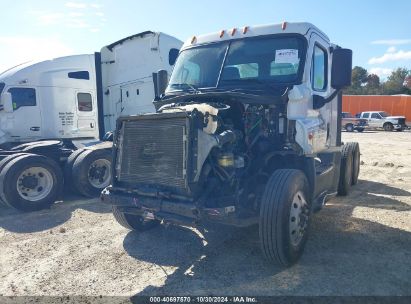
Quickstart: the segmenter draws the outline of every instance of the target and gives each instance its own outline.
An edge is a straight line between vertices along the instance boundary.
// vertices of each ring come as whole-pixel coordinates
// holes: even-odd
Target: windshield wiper
[[[175,84],[171,84],[171,87],[178,87],[183,90],[182,86],[183,87],[185,87],[190,89],[195,92],[194,93],[194,94],[198,94],[202,92],[201,91],[193,85],[186,83],[177,83]]]
[[[254,84],[261,85],[265,88],[272,90],[276,90],[277,88],[275,85],[268,82],[257,78],[247,78],[243,79],[232,79],[222,80],[220,81],[220,85],[225,82],[228,85],[236,85],[238,84],[243,85],[247,85]],[[239,91],[262,91],[262,87],[261,86],[253,88],[246,86],[247,87],[233,89],[232,91],[238,90]]]

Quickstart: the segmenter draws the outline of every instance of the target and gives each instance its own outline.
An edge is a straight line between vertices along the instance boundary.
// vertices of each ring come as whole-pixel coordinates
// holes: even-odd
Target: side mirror
[[[332,54],[331,85],[333,88],[338,90],[351,85],[352,60],[352,50],[348,49],[337,48],[333,50]]]
[[[168,72],[165,70],[159,70],[158,72],[153,74],[153,79],[155,87],[155,100],[158,100],[160,96],[164,94],[168,83]]]
[[[13,108],[12,96],[9,92],[5,92],[4,94],[3,92],[2,102],[4,111],[9,113],[13,112],[14,109]]]

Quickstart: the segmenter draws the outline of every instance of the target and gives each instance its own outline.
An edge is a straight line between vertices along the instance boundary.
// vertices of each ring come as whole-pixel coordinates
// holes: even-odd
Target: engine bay
[[[166,104],[158,109],[157,115],[169,113],[186,113],[192,122],[192,131],[198,132],[194,138],[193,148],[187,152],[192,154],[194,166],[194,173],[191,182],[190,194],[199,205],[209,208],[219,208],[234,205],[248,209],[258,210],[259,200],[269,176],[270,166],[281,167],[281,155],[294,153],[288,130],[290,128],[286,117],[284,104],[269,105],[249,104],[233,101],[224,102],[218,101],[205,102],[189,101],[189,102]]]

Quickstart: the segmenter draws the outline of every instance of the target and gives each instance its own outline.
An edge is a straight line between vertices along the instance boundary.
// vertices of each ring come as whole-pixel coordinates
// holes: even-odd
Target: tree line
[[[398,68],[392,71],[391,73],[385,81],[381,81],[378,75],[374,74],[369,74],[365,68],[356,65],[352,70],[352,85],[344,90],[344,94],[351,95],[386,95],[407,94],[411,95],[411,70],[406,68]]]

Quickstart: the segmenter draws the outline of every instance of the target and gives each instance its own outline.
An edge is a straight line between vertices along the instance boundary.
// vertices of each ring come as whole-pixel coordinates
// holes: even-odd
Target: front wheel
[[[114,217],[119,224],[124,227],[130,230],[134,230],[136,231],[143,232],[154,228],[160,224],[161,223],[157,220],[146,220],[141,216],[133,214],[125,213],[119,210],[117,207],[113,206],[113,209],[112,209]]]
[[[308,235],[309,222],[311,213],[309,189],[309,185],[306,176],[300,170],[288,169],[279,169],[273,173],[267,184],[262,198],[260,212],[259,232],[262,251],[265,257],[270,261],[278,263],[284,266],[289,266],[297,262],[303,252]]]
[[[386,123],[383,125],[383,129],[388,132],[390,132],[394,130],[394,126],[390,123]]]
[[[353,124],[347,124],[345,127],[346,131],[349,132],[353,132],[354,131],[354,127]]]
[[[362,132],[364,131],[364,128],[357,128],[356,130],[361,133]]]

